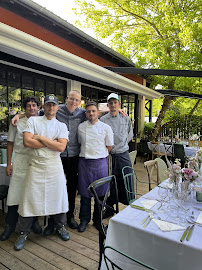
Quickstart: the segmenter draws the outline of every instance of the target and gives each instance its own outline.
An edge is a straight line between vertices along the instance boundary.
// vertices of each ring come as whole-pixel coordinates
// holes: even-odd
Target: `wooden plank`
[[[34,269],[30,267],[30,266],[19,260],[14,256],[11,254],[10,254],[1,248],[0,249],[0,263],[3,264],[4,267],[7,267],[7,269],[14,270],[25,270]]]
[[[32,240],[37,244],[45,248],[50,251],[51,251],[77,265],[86,269],[97,269],[98,265],[98,261],[92,260],[90,255],[87,257],[71,249],[70,250],[71,243],[71,239],[68,241],[62,241],[58,236],[54,235],[47,237],[37,237],[34,235],[30,235],[30,240]],[[57,241],[52,241],[55,239]],[[55,242],[58,241],[59,239],[59,242]]]

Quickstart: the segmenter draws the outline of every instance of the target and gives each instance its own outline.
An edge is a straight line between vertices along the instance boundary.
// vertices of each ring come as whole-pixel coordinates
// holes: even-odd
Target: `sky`
[[[44,7],[50,11],[57,15],[63,19],[67,21],[75,26],[74,23],[75,20],[78,19],[74,13],[72,9],[76,7],[75,1],[73,0],[31,0]],[[90,35],[93,37],[95,37],[94,33],[92,29],[81,28],[79,29]]]

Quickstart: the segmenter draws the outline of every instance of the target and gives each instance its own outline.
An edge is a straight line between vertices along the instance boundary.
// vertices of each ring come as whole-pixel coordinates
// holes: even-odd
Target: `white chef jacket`
[[[19,214],[24,217],[36,216],[53,215],[61,213],[66,213],[68,210],[68,197],[66,187],[66,180],[59,152],[52,150],[47,147],[39,149],[30,149],[30,154],[29,167],[25,179],[19,205]],[[40,117],[30,117],[27,122],[24,132],[41,135],[47,137],[52,140],[61,138],[68,139],[68,131],[66,125],[53,118],[49,120],[44,116]]]
[[[88,120],[80,124],[78,128],[78,140],[81,145],[80,157],[83,157],[87,159],[95,159],[104,158],[108,156],[108,150],[105,146],[113,146],[114,144],[114,135],[112,130],[110,126],[98,120],[95,124],[91,124]]]

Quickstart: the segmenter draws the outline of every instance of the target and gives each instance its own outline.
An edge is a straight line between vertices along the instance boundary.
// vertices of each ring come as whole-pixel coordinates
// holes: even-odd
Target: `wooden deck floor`
[[[68,242],[63,241],[56,235],[52,235],[48,237],[39,236],[32,233],[30,234],[23,250],[18,252],[13,249],[14,243],[18,236],[16,232],[6,241],[0,241],[0,270],[8,269],[17,270],[26,270],[30,269],[45,270],[50,270],[61,269],[68,270],[72,269],[76,270],[83,269],[91,269],[96,270],[98,267],[99,254],[98,235],[98,231],[93,227],[92,222],[87,226],[87,230],[81,234],[77,230],[73,230],[67,227],[67,229],[70,233],[71,238]],[[147,181],[147,176],[143,164],[143,159],[141,162],[140,157],[137,157],[137,162],[134,168],[139,179],[143,181]],[[5,224],[4,217],[0,210],[0,234],[2,233]],[[77,195],[76,204],[76,212],[75,217],[78,222],[80,198]],[[138,190],[142,194],[148,193],[148,185],[141,185]],[[120,211],[126,207],[120,203]],[[43,219],[40,219],[40,223],[43,224]]]

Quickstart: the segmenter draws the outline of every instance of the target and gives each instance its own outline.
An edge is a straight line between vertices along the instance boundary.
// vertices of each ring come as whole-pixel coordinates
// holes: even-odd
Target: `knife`
[[[184,232],[180,240],[181,243],[184,239],[186,235],[189,230],[190,226],[188,226]]]
[[[193,230],[195,224],[193,224],[189,230],[188,234],[187,235],[186,240],[188,241],[191,234]]]
[[[145,221],[146,223],[146,221],[150,216],[149,214],[141,223],[142,225]]]
[[[136,205],[130,204],[131,207],[134,208],[144,211],[150,212],[154,212],[152,210],[144,208],[144,207]]]

